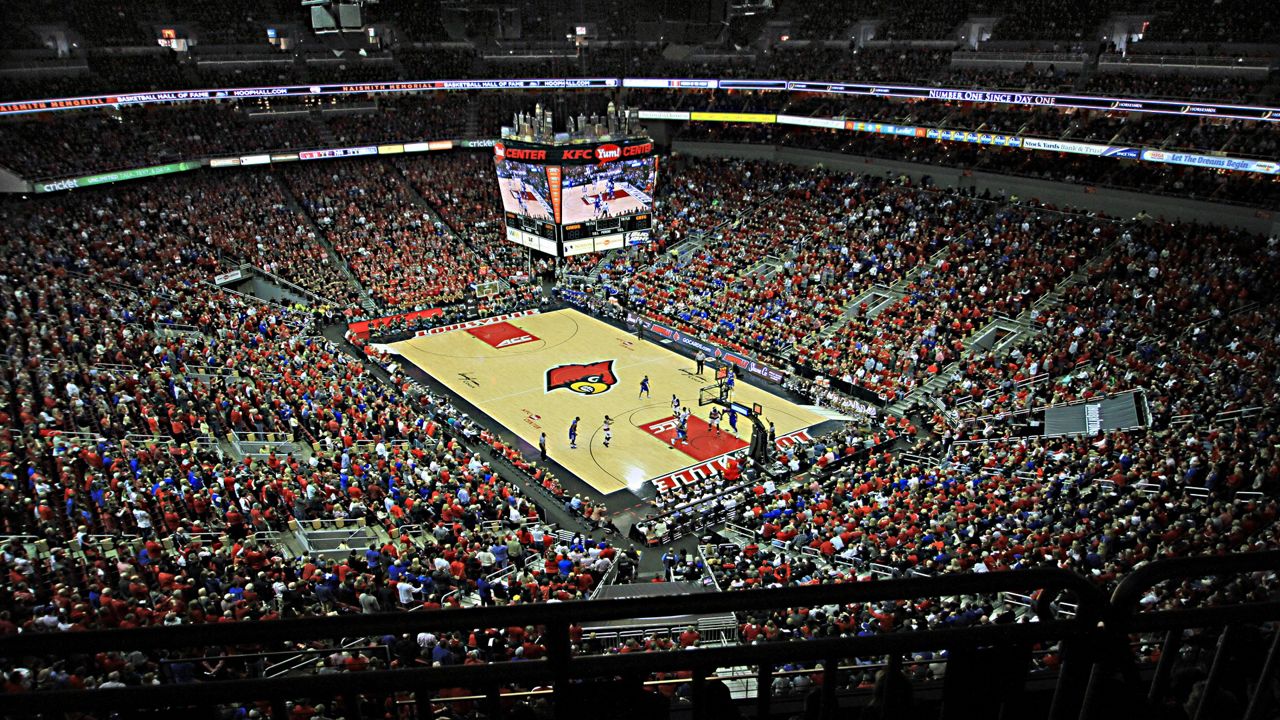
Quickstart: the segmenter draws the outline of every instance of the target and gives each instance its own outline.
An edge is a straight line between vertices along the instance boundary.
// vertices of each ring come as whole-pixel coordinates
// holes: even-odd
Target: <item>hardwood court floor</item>
[[[723,433],[718,437],[703,422],[712,406],[697,407],[698,389],[712,382],[713,372],[709,366],[702,377],[695,375],[693,361],[572,309],[528,315],[482,325],[445,330],[390,345],[391,350],[414,364],[536,448],[540,431],[547,433],[547,455],[603,494],[642,487],[647,482],[748,444],[752,423],[741,417],[738,423],[740,439],[733,438],[722,420]],[[733,399],[750,407],[753,402],[763,405],[765,426],[772,419],[778,437],[819,424],[824,419],[773,394],[739,381]],[[672,434],[672,394],[692,408],[688,446],[672,449],[668,439]],[[568,428],[575,415],[579,417],[577,449],[569,448]],[[604,447],[603,416],[613,418],[611,446]],[[651,390],[649,398],[638,398],[640,382],[647,374]]]

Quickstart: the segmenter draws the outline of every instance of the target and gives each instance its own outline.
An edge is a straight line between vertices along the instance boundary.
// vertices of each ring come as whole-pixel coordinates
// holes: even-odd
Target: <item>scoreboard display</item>
[[[651,139],[630,138],[614,142],[575,143],[558,145],[503,141],[494,145],[496,169],[508,240],[550,255],[564,257],[645,244],[652,241],[652,205],[657,180],[658,162]]]

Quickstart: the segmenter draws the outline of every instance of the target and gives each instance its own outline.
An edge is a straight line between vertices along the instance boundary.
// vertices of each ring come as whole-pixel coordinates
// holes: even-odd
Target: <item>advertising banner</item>
[[[34,183],[33,188],[36,193],[52,192],[75,189],[116,182],[137,179],[193,170],[201,166],[200,162],[190,161],[125,170],[115,172],[61,180]]]
[[[914,126],[902,126],[891,124],[858,120],[844,120],[844,129],[854,131],[893,135],[916,137],[921,129]]]
[[[659,120],[673,120],[680,121],[689,120],[691,114],[687,111],[644,110],[639,110],[638,117],[642,120],[648,119]]]
[[[586,143],[560,146],[505,140],[493,144],[495,159],[542,165],[586,165],[610,163],[620,160],[641,158],[651,156],[656,152],[653,141],[630,139],[614,142]]]
[[[619,87],[702,90],[710,89],[773,90],[814,93],[872,95],[951,102],[955,101],[1156,113],[1203,117],[1217,117],[1280,122],[1280,108],[1156,99],[1012,92],[1001,90],[961,89],[838,82],[772,80],[648,78],[536,78],[526,79],[426,80],[415,81],[251,87],[146,92],[59,98],[36,99],[0,103],[0,115],[57,111],[125,105],[230,100],[245,98],[295,97],[319,97],[327,95],[361,95],[410,92],[527,89],[603,89]]]
[[[966,131],[928,128],[925,132],[925,137],[938,140],[963,142],[1004,147],[1019,147],[1023,140],[1017,137],[1004,135]]]
[[[785,115],[781,114],[777,116],[777,123],[782,124],[807,127],[812,127],[841,130],[845,129],[845,121],[838,118],[823,118]]]
[[[416,331],[415,336],[437,335],[458,330],[482,327],[515,318],[533,315],[540,312],[534,308],[520,311],[479,319]]]
[[[214,279],[215,284],[220,285],[224,285],[242,279],[243,275],[242,271],[238,269],[221,274],[216,275]]]
[[[772,382],[779,383],[785,379],[787,373],[764,364],[742,354],[727,351],[713,344],[659,322],[643,318],[641,322],[644,329],[682,345],[703,351],[711,358],[732,364],[743,371],[749,372]]]
[[[713,89],[717,87],[717,80],[711,79],[670,79],[648,78],[623,78],[622,83],[623,87],[636,88],[672,89],[680,88],[689,89]]]
[[[1141,155],[1142,159],[1147,161],[1210,168],[1269,174],[1277,174],[1280,170],[1280,164],[1270,161],[1263,161],[1221,156],[1211,156],[1154,150],[1144,150]]]
[[[299,160],[307,160],[326,159],[372,155],[378,154],[378,146],[364,146],[362,147],[334,148],[315,150],[311,150],[299,152]]]
[[[1121,147],[1061,140],[1054,140],[1038,138],[1022,138],[1022,148],[1027,149],[1088,155],[1102,157],[1137,159],[1141,153],[1137,148]]]
[[[758,113],[705,112],[691,112],[689,119],[695,121],[726,122],[757,123],[776,123],[776,115],[772,114]]]

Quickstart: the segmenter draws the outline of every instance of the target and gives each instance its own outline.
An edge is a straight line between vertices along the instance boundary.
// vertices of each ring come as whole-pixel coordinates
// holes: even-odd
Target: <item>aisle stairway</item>
[[[380,309],[340,255],[329,241],[325,233],[296,198],[287,183],[273,176],[287,204],[303,218],[319,242],[325,249],[332,263],[339,268],[357,290],[360,297],[359,305],[368,317],[375,317],[382,313]]]

